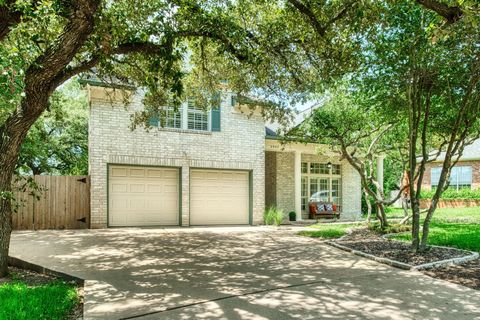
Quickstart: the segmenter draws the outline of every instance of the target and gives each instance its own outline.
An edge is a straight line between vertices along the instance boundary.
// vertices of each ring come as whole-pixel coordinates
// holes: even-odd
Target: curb
[[[35,264],[26,261],[18,258],[9,256],[8,259],[8,265],[15,267],[32,271],[42,274],[54,276],[62,279],[68,282],[72,281],[80,285],[84,285],[84,279],[74,276],[61,272],[57,271]]]
[[[336,248],[352,253],[359,256],[367,258],[374,261],[382,263],[399,268],[405,270],[421,270],[432,269],[452,265],[459,264],[473,260],[474,260],[480,257],[480,254],[477,252],[468,251],[444,246],[439,246],[431,245],[434,247],[452,249],[464,252],[469,255],[460,257],[437,261],[432,262],[418,265],[413,265],[409,264],[386,258],[380,257],[350,248],[351,247],[344,246],[335,241],[326,241],[325,243]],[[399,235],[397,234],[387,234],[381,237],[387,239],[393,235]],[[341,240],[348,235],[342,237],[337,239],[337,241]],[[391,241],[397,241],[396,239]]]
[[[368,254],[361,251],[355,250],[332,241],[327,241],[326,244],[337,248],[354,254],[363,257],[382,263],[402,269],[406,270],[410,270],[412,267],[411,265],[397,261],[386,258],[383,258]]]
[[[430,245],[432,247],[456,250],[468,254],[465,256],[437,261],[414,266],[412,266],[411,270],[421,270],[432,269],[446,266],[459,264],[473,260],[474,260],[480,257],[480,254],[477,252],[465,250],[460,249],[446,246]],[[392,233],[383,235],[382,238],[393,241],[399,241],[390,238],[396,235],[407,233],[410,233],[408,232],[396,233],[398,234]]]

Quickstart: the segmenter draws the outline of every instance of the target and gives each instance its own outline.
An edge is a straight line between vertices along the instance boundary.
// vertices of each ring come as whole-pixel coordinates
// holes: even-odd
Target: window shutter
[[[153,127],[158,127],[159,125],[159,116],[157,115],[154,115],[150,116],[150,117],[148,121],[149,125]]]
[[[221,111],[220,107],[216,107],[211,109],[211,130],[219,132],[221,127]]]

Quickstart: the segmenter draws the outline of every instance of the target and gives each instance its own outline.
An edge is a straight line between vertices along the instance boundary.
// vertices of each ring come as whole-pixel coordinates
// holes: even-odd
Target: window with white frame
[[[196,130],[200,130],[207,131],[208,129],[208,112],[202,108],[197,106],[196,106],[194,102],[190,100],[188,103],[188,109],[187,107],[188,116],[187,114],[188,124],[188,129]]]
[[[472,166],[456,166],[452,168],[450,176],[450,183],[449,188],[453,188],[457,190],[465,188],[471,188],[472,180]],[[441,167],[431,168],[431,186],[434,190],[438,185],[442,169]]]
[[[303,162],[301,165],[302,178],[301,183],[301,198],[302,210],[307,210],[309,202],[314,201],[331,202],[337,205],[341,205],[341,166],[338,164],[311,162]]]
[[[168,107],[165,111],[165,115],[164,126],[167,128],[174,128],[181,129],[182,127],[182,118],[181,109],[180,107],[177,111],[172,107]]]

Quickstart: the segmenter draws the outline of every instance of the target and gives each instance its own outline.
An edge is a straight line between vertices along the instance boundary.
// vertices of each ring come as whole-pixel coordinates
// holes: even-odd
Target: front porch
[[[360,177],[356,170],[346,161],[341,159],[325,145],[290,142],[285,143],[274,139],[265,139],[265,202],[266,206],[274,205],[287,214],[292,211],[296,212],[298,221],[308,220],[312,218],[309,214],[309,202],[312,201],[332,204],[340,213],[340,220],[357,220],[361,214],[361,195],[362,191]],[[379,158],[377,167],[379,179],[383,179],[383,158]]]

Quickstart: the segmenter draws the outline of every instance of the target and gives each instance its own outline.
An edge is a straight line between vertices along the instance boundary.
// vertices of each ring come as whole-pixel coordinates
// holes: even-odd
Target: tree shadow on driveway
[[[14,232],[10,255],[85,279],[85,304],[84,315],[86,319],[118,319],[122,318],[143,319],[170,318],[174,319],[207,318],[246,319],[289,319],[293,318],[310,319],[326,318],[335,319],[469,319],[480,318],[480,296],[479,292],[413,272],[400,270],[352,255],[325,245],[319,240],[296,236],[291,232],[276,230],[246,230],[235,232],[214,228],[198,231],[191,229],[187,232],[176,229],[121,229],[58,231]]]

